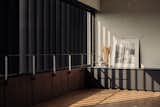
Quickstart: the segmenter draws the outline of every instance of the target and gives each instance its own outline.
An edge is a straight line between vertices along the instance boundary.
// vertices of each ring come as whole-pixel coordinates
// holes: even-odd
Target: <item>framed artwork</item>
[[[134,69],[139,68],[139,39],[135,38],[123,38],[113,37],[112,53],[111,56],[111,66],[114,68],[119,68]]]

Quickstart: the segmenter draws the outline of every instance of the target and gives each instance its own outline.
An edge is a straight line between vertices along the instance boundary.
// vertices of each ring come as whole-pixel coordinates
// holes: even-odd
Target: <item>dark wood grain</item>
[[[34,78],[30,75],[24,76],[9,77],[8,82],[0,81],[0,107],[30,107],[33,105],[43,102],[47,101],[58,96],[61,96],[70,92],[74,90],[76,90],[80,89],[84,87],[84,71],[80,71],[80,69],[74,69],[76,70],[72,70],[69,74],[68,70],[60,71],[56,71],[58,72],[54,75],[51,75],[53,74],[49,72],[36,74],[36,75]]]
[[[4,107],[4,81],[2,80],[0,80],[0,107]]]
[[[27,107],[29,103],[25,102],[29,100],[27,100],[27,96],[28,94],[26,93],[28,88],[26,84],[27,83],[26,79],[28,78],[24,76],[22,76],[20,77],[10,78],[4,88],[5,89],[5,93],[6,101],[5,100],[6,104],[6,107]]]
[[[66,71],[58,71],[54,77],[53,75],[52,84],[52,92],[53,96],[58,96],[63,94],[67,92],[68,90],[68,80],[67,75],[68,75]]]
[[[52,78],[51,73],[43,73],[41,74],[37,74],[35,78],[35,79],[32,80],[32,85],[31,83],[32,87],[32,100],[33,98],[32,103],[35,104],[40,103],[40,102],[49,100],[49,98],[50,100],[52,96],[51,92],[52,88],[51,86]]]

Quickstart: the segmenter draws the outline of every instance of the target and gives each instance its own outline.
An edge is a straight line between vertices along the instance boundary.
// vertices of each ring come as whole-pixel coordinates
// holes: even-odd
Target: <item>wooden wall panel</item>
[[[61,86],[60,82],[61,84],[60,79],[60,73],[57,73],[57,74],[53,76],[52,83],[52,95],[54,96],[58,96],[60,93],[60,84]]]
[[[80,73],[79,77],[80,75],[80,79],[79,88],[82,89],[85,87],[85,71],[83,70],[81,70]]]
[[[71,91],[76,90],[82,88],[84,88],[84,84],[85,80],[84,81],[85,76],[84,75],[85,71],[80,71],[80,69],[74,69],[76,70],[72,70],[69,74],[68,70],[64,71],[58,71],[54,76],[50,73],[44,73],[36,74],[35,78],[31,78],[33,77],[29,75],[27,76],[22,76],[9,78],[8,82],[5,85],[4,82],[0,81],[0,107],[30,107],[35,104],[37,104],[41,102],[46,101],[50,99],[56,97],[54,96],[59,96]]]
[[[6,107],[28,107],[28,104],[26,102],[26,93],[27,89],[26,84],[26,77],[24,76],[20,77],[11,78],[9,79],[7,85],[3,88],[5,88],[5,92],[6,102],[5,100],[6,104]]]
[[[65,94],[68,90],[68,74],[65,70],[64,72],[62,71],[60,75],[61,75],[60,79],[61,89],[60,93],[63,94]]]
[[[31,83],[32,85],[32,80],[31,76],[26,76],[25,79],[25,87],[26,91],[25,89],[26,101],[26,107],[31,107],[32,103],[32,90]]]
[[[0,80],[0,107],[4,107],[4,81]]]
[[[80,88],[81,80],[81,75],[80,77],[81,73],[79,69],[75,70],[77,69],[73,70],[72,70],[68,77],[68,84],[69,90],[75,90]]]
[[[51,91],[52,87],[51,84],[52,80],[52,76],[51,73],[40,73],[42,74],[37,74],[34,80],[32,80],[32,103],[35,104],[39,103],[43,101],[45,101],[51,99],[52,96]]]
[[[68,90],[68,77],[67,79],[68,75],[67,77],[68,73],[65,71],[58,71],[54,77],[53,75],[52,84],[52,92],[53,96],[58,96],[67,92]]]

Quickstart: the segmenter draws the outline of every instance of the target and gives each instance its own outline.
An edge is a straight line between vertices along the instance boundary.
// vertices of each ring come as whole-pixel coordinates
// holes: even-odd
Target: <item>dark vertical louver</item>
[[[83,49],[83,53],[87,53],[87,35],[86,37],[87,33],[87,11],[84,11],[83,14],[83,45],[82,43]],[[87,56],[85,56],[84,61],[85,65],[87,62]]]
[[[70,49],[70,37],[71,35],[70,30],[71,32],[70,28],[71,29],[70,25],[71,27],[71,19],[70,21],[71,15],[70,16],[71,12],[70,10],[71,10],[69,3],[68,5],[67,3],[66,10],[66,52],[67,50],[69,54],[71,50]]]
[[[61,17],[60,19],[61,15],[60,12],[61,14],[61,4],[60,0],[56,0],[56,15],[55,13],[56,17],[56,53],[60,53],[61,49]],[[61,63],[61,56],[59,55],[57,55],[56,59],[56,63],[57,67],[60,67]]]
[[[50,50],[51,54],[55,54],[56,46],[56,7],[55,9],[56,5],[56,0],[50,0]]]
[[[43,68],[43,59],[41,55],[42,53],[43,55],[43,0],[37,0],[36,3],[36,23],[37,21],[36,26],[36,39],[37,43],[36,41],[37,45],[37,50],[36,51],[37,55],[36,53],[37,57],[37,62],[36,60],[37,64],[37,72],[38,70],[40,72]]]
[[[9,64],[8,69],[9,74],[12,73],[18,73],[19,69],[18,68],[19,64],[19,60],[18,56],[15,55],[19,52],[19,41],[18,43],[19,37],[19,2],[18,0],[12,1],[14,0],[7,0],[8,2],[8,17],[6,18],[8,23],[5,23],[5,25],[1,27],[3,27],[7,25],[7,32],[3,33],[0,34],[2,34],[1,37],[2,37],[1,40],[2,40],[1,44],[2,48],[0,48],[1,49],[3,49],[2,54],[3,52],[3,55],[6,55],[10,54],[11,55],[12,53],[12,56],[8,56],[8,66]],[[3,59],[1,56],[0,59],[1,60],[3,64],[2,64],[3,66],[2,67],[4,68],[4,56],[3,56]],[[3,20],[2,20],[2,21],[6,22]],[[4,11],[7,9],[3,10]]]
[[[28,67],[28,71],[31,72],[32,70],[32,64],[33,66],[32,61],[32,55],[35,55],[36,51],[36,0],[28,0],[28,50],[27,54],[26,58],[27,56]]]
[[[1,57],[0,60],[2,71],[4,71],[4,56],[9,54],[9,69],[10,73],[25,73],[32,73],[33,69],[33,55],[36,59],[36,72],[40,72],[47,71],[51,70],[53,65],[53,54],[56,54],[56,68],[63,68],[68,66],[68,56],[64,56],[63,54],[75,54],[86,53],[87,51],[87,10],[84,6],[80,5],[76,0],[8,0],[8,8],[7,6],[8,12],[8,37],[4,38],[2,45],[4,41],[8,44],[8,49],[2,47],[0,53]],[[80,55],[72,55],[72,66],[80,65],[81,61]]]
[[[44,17],[43,15],[44,19],[44,37],[43,42],[44,40],[43,44],[44,42],[43,46],[45,47],[43,47],[44,57],[44,69],[45,71],[49,70],[49,64],[50,66],[49,60],[50,60],[49,56],[50,52],[50,0],[44,0],[44,11],[43,9],[44,13]]]
[[[61,53],[65,53],[65,49],[66,39],[65,40],[66,36],[66,31],[65,33],[66,26],[65,28],[66,17],[65,13],[66,13],[65,5],[66,5],[64,1],[61,1],[61,4],[60,15],[61,13],[60,17],[61,15],[60,20],[61,24],[60,22],[61,26],[60,24],[61,28],[61,31],[60,29],[61,33],[61,47],[60,50],[61,48]],[[66,58],[63,54],[61,57],[61,67],[65,67],[65,58]]]
[[[27,38],[28,36],[28,0],[19,0],[20,7],[19,10],[20,14],[19,12],[19,18],[20,16],[19,21],[19,48],[20,52],[19,50],[20,58],[20,62],[19,66],[20,70],[19,72],[21,73],[25,73],[29,70],[27,70],[27,65],[26,67],[27,63],[27,57],[26,59],[27,50],[27,46],[28,42],[27,44],[28,40]]]
[[[50,58],[50,68],[52,68],[53,62],[53,61],[52,59],[51,61],[52,57],[52,55],[55,54],[56,46],[56,7],[55,9],[56,5],[56,0],[50,0],[50,54],[52,54],[50,57],[51,59]]]

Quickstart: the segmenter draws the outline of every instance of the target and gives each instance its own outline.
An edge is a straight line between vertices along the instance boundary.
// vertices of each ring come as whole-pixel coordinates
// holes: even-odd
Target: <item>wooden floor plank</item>
[[[155,92],[137,91],[119,90],[115,90],[97,89],[93,89],[89,90],[85,90],[75,91],[63,96],[57,98],[47,102],[39,104],[33,107],[94,107],[92,106],[97,107],[160,107],[160,92]]]

